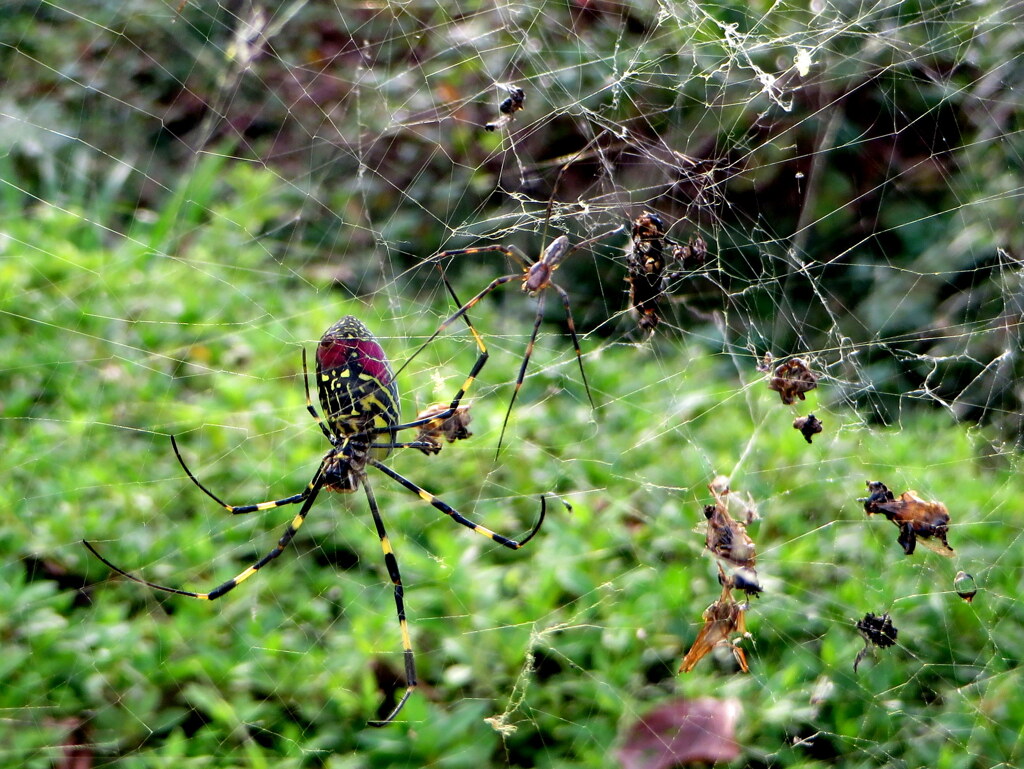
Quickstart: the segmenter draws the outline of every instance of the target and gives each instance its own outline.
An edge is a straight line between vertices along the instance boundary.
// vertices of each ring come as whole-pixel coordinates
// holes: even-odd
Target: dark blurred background
[[[704,271],[673,282],[672,322],[660,333],[692,333],[713,347],[780,354],[813,352],[844,395],[884,422],[912,403],[950,408],[960,419],[985,422],[1017,441],[1023,396],[1020,330],[1022,307],[1021,231],[1023,28],[1021,4],[928,2],[811,4],[767,15],[767,1],[674,7],[674,15],[654,3],[579,2],[523,4],[512,11],[470,1],[455,12],[433,4],[299,3],[266,8],[243,2],[196,5],[141,0],[133,3],[86,2],[72,13],[44,2],[7,3],[0,36],[4,216],[15,216],[38,201],[74,208],[85,205],[113,239],[132,236],[135,224],[179,201],[166,227],[173,255],[209,213],[208,201],[189,194],[217,187],[193,182],[237,163],[262,166],[277,177],[262,199],[270,212],[258,237],[284,280],[324,276],[358,296],[423,274],[407,271],[435,252],[491,238],[537,253],[549,230],[591,236],[649,209],[663,215],[678,240],[703,235],[713,256]],[[564,268],[583,329],[606,336],[635,337],[627,322],[607,322],[624,308],[622,243],[618,241]],[[526,108],[495,133],[483,130],[507,95],[504,83],[524,88]],[[552,323],[565,323],[559,307],[548,308]]]

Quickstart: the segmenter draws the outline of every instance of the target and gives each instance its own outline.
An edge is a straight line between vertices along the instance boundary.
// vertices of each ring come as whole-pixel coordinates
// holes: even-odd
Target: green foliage
[[[608,345],[586,360],[600,409],[592,415],[575,379],[572,352],[555,334],[541,338],[501,462],[490,459],[521,348],[494,331],[529,321],[526,299],[482,303],[471,314],[494,348],[473,402],[475,437],[428,458],[412,452],[394,456],[390,464],[500,532],[524,532],[544,491],[565,494],[572,511],[554,503],[542,534],[521,553],[508,553],[445,520],[376,473],[372,478],[402,565],[422,687],[402,714],[403,724],[380,731],[364,726],[381,704],[374,670],[399,668],[398,633],[380,552],[361,498],[324,495],[287,554],[225,600],[210,605],[157,594],[108,574],[78,543],[87,537],[117,562],[159,582],[197,587],[216,584],[268,549],[289,516],[284,510],[232,520],[185,480],[162,433],[174,432],[202,478],[232,502],[278,497],[305,484],[326,445],[304,409],[298,350],[345,312],[364,317],[399,362],[447,311],[443,290],[410,292],[414,306],[360,305],[301,279],[284,288],[271,278],[274,256],[238,233],[262,231],[281,211],[260,192],[268,174],[236,167],[191,177],[190,200],[206,200],[185,233],[182,214],[136,223],[132,236],[108,246],[89,211],[38,205],[11,226],[2,261],[3,334],[32,339],[32,345],[4,347],[4,497],[11,505],[0,526],[0,639],[5,650],[0,705],[9,726],[3,749],[7,762],[42,768],[59,760],[64,737],[76,729],[101,763],[242,766],[607,766],[619,732],[660,701],[679,695],[739,696],[746,710],[738,738],[750,760],[781,766],[821,766],[837,755],[856,757],[843,765],[985,766],[1017,756],[1021,610],[1017,597],[1024,486],[1011,463],[941,414],[907,416],[897,429],[868,429],[822,385],[803,408],[821,414],[827,430],[809,447],[789,425],[792,417],[747,361],[712,356],[666,337],[642,345]],[[722,471],[759,502],[761,520],[751,526],[767,591],[748,611],[750,676],[731,675],[710,658],[687,676],[674,673],[718,587],[697,526],[710,477]],[[904,558],[888,521],[868,520],[855,500],[873,478],[945,501],[953,515],[951,562],[926,550]],[[407,415],[455,390],[475,356],[468,334],[453,331],[401,375]],[[861,641],[852,627],[864,611],[890,611],[901,641],[851,671]],[[951,589],[956,569],[973,571],[982,589],[973,605],[964,604]],[[17,244],[31,244],[43,258],[16,259]]]
[[[744,704],[738,739],[749,767],[987,767],[1020,765],[1024,483],[1019,476],[1022,282],[1019,227],[1021,34],[1014,4],[925,2],[461,3],[457,14],[439,4],[208,4],[137,0],[124,3],[9,3],[1,30],[0,141],[0,483],[0,755],[7,766],[67,766],[72,743],[100,767],[608,767],[627,727],[671,697],[736,697]],[[493,354],[472,392],[475,436],[432,457],[398,451],[388,463],[487,526],[513,537],[527,531],[548,492],[550,520],[524,551],[512,554],[455,525],[378,473],[370,473],[402,570],[422,686],[392,728],[367,728],[402,663],[391,588],[363,496],[323,495],[287,553],[224,600],[209,604],[155,593],[113,575],[80,546],[88,538],[115,562],[155,582],[200,589],[219,584],[270,549],[292,514],[286,509],[232,519],[186,480],[166,437],[172,433],[202,481],[235,504],[280,497],[305,485],[327,446],[305,409],[300,352],[344,313],[364,319],[399,365],[452,309],[427,255],[491,237],[535,253],[557,229],[578,238],[626,221],[644,206],[672,216],[674,237],[707,236],[713,255],[703,280],[675,280],[658,335],[638,343],[624,304],[621,236],[565,263],[558,276],[571,292],[598,411],[590,412],[568,341],[545,324],[499,461],[492,456],[535,306],[512,285],[471,311]],[[728,655],[711,654],[690,674],[675,673],[720,588],[699,529],[709,481],[722,472],[758,502],[761,519],[750,526],[766,591],[747,611],[749,676],[733,675]],[[873,479],[945,502],[953,516],[951,561],[922,548],[905,558],[892,525],[855,502]],[[404,416],[451,397],[475,360],[473,340],[456,325],[400,373]],[[817,351],[824,378],[798,410],[782,407],[753,364],[765,352]],[[862,643],[854,624],[866,611],[891,613],[900,641],[851,668]],[[496,257],[455,260],[447,271],[464,299],[507,269]],[[508,77],[527,88],[527,107],[510,134],[484,132]],[[789,423],[813,410],[826,425],[809,447]],[[959,568],[974,574],[981,591],[969,606],[952,589]],[[559,301],[548,298],[548,320],[562,323]]]

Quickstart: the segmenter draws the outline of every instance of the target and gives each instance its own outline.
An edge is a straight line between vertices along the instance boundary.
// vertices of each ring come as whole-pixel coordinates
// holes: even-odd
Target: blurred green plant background
[[[1022,8],[1014,3],[463,3],[457,13],[436,4],[220,3],[88,2],[73,10],[38,2],[7,3],[0,29],[0,291],[2,440],[0,542],[0,756],[7,766],[610,767],[628,729],[656,705],[682,697],[739,698],[742,767],[985,767],[1020,766],[1022,622],[1021,342]],[[323,495],[288,553],[228,597],[211,604],[158,594],[114,576],[79,544],[89,538],[113,561],[157,583],[212,588],[270,549],[291,516],[288,509],[232,518],[190,484],[171,453],[170,433],[205,484],[236,505],[286,496],[306,484],[328,446],[304,408],[300,352],[345,313],[365,320],[398,366],[454,307],[428,257],[443,249],[502,241],[534,253],[557,232],[579,239],[622,225],[645,208],[661,213],[677,239],[705,236],[713,256],[699,272],[672,278],[662,326],[646,340],[626,308],[623,234],[576,253],[557,274],[572,298],[597,411],[587,404],[559,302],[553,297],[500,460],[493,452],[535,310],[512,284],[470,313],[494,353],[471,395],[474,437],[431,457],[398,451],[388,464],[486,525],[514,537],[529,529],[543,493],[561,495],[539,537],[522,551],[509,553],[449,521],[376,471],[370,476],[399,559],[422,684],[396,726],[367,728],[401,678],[401,651],[390,586],[363,496]],[[766,591],[747,612],[749,675],[733,674],[729,656],[710,655],[689,675],[675,673],[720,589],[698,525],[711,478],[723,473],[757,502],[761,520],[751,525]],[[904,557],[892,525],[862,512],[867,479],[945,502],[953,518],[948,561],[925,549]],[[405,418],[455,392],[475,359],[472,337],[455,326],[401,372]],[[805,403],[785,408],[754,366],[763,353],[808,355],[823,378]],[[464,300],[511,268],[495,256],[454,258],[445,271]],[[853,626],[866,611],[891,613],[900,642],[851,669],[863,642]],[[504,97],[501,82],[524,87],[527,107],[499,132],[483,131]],[[790,427],[794,416],[815,412],[826,427],[810,446]],[[972,572],[981,590],[969,605],[952,588],[957,570]]]

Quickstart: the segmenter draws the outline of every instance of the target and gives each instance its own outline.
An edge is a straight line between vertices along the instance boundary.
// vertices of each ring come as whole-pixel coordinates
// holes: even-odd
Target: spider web
[[[457,11],[422,3],[136,3],[14,4],[0,34],[0,54],[10,81],[0,98],[2,227],[4,492],[12,510],[0,527],[5,686],[0,694],[0,753],[11,766],[184,764],[332,766],[462,765],[609,766],[631,742],[630,729],[656,709],[707,697],[742,706],[734,731],[742,766],[1020,766],[1021,409],[1021,156],[1022,6],[1018,3],[878,2],[466,4]],[[589,406],[560,300],[552,292],[498,460],[498,437],[537,310],[515,279],[469,311],[492,356],[470,391],[474,436],[430,457],[399,450],[386,463],[491,529],[521,538],[549,494],[546,526],[522,552],[508,552],[454,524],[375,470],[369,476],[401,566],[421,686],[392,728],[365,727],[404,681],[392,592],[364,496],[324,493],[282,558],[214,605],[154,593],[110,574],[79,545],[83,537],[132,574],[185,589],[210,589],[268,552],[294,512],[288,508],[232,518],[187,481],[166,440],[173,433],[196,476],[234,505],[284,497],[303,488],[328,447],[304,408],[300,354],[343,314],[363,319],[399,368],[455,309],[439,266],[462,301],[521,267],[498,253],[436,257],[445,250],[513,244],[533,259],[559,234],[581,244],[554,273],[569,295],[595,409]],[[717,475],[757,508],[749,527],[764,592],[746,609],[748,675],[738,673],[728,648],[717,647],[688,674],[675,673],[721,589],[700,525]],[[707,241],[705,262],[669,264],[657,329],[642,332],[627,297],[628,225],[645,210],[662,217],[674,242]],[[460,320],[400,370],[404,418],[449,399],[466,378],[478,351]],[[953,555],[900,551],[897,529],[859,504],[871,479],[947,506]],[[766,384],[774,366],[799,355],[819,377],[807,400],[786,406]],[[868,612],[891,615],[898,641],[852,664],[864,644],[855,625]],[[813,412],[825,426],[809,445],[791,423]],[[971,604],[957,595],[961,570],[979,587]],[[516,86],[526,95],[521,111],[501,111]]]

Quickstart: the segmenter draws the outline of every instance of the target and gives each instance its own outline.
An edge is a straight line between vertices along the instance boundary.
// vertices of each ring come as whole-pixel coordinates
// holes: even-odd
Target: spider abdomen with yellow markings
[[[397,704],[372,725],[384,725],[394,720],[417,685],[411,639],[405,615],[404,594],[398,564],[366,473],[367,464],[374,467],[459,524],[509,549],[519,549],[538,532],[546,514],[546,500],[542,496],[540,515],[528,535],[519,541],[505,537],[473,522],[418,485],[380,462],[395,448],[434,449],[431,440],[395,441],[398,431],[435,425],[466,412],[459,403],[488,358],[485,345],[466,318],[480,349],[475,365],[447,409],[434,410],[428,415],[400,425],[400,408],[395,377],[382,347],[362,322],[348,315],[326,330],[316,350],[316,371],[319,399],[326,416],[322,419],[311,402],[304,350],[303,367],[307,408],[332,446],[321,462],[310,483],[299,493],[279,500],[239,506],[229,505],[201,484],[185,463],[172,436],[171,441],[175,454],[190,480],[212,499],[234,515],[267,510],[290,504],[302,504],[276,545],[268,554],[229,580],[204,594],[160,585],[136,577],[107,560],[88,542],[83,543],[96,557],[115,572],[153,589],[206,601],[219,599],[279,556],[295,536],[321,490],[349,493],[363,487],[393,590],[402,643],[407,689]]]
[[[328,427],[336,436],[355,435],[371,430],[389,433],[394,437],[394,427],[400,422],[399,395],[394,374],[382,347],[362,322],[352,316],[346,316],[328,329],[321,338],[316,353],[316,376],[319,398]],[[390,453],[391,448],[379,448],[372,451],[375,457],[382,459]]]

